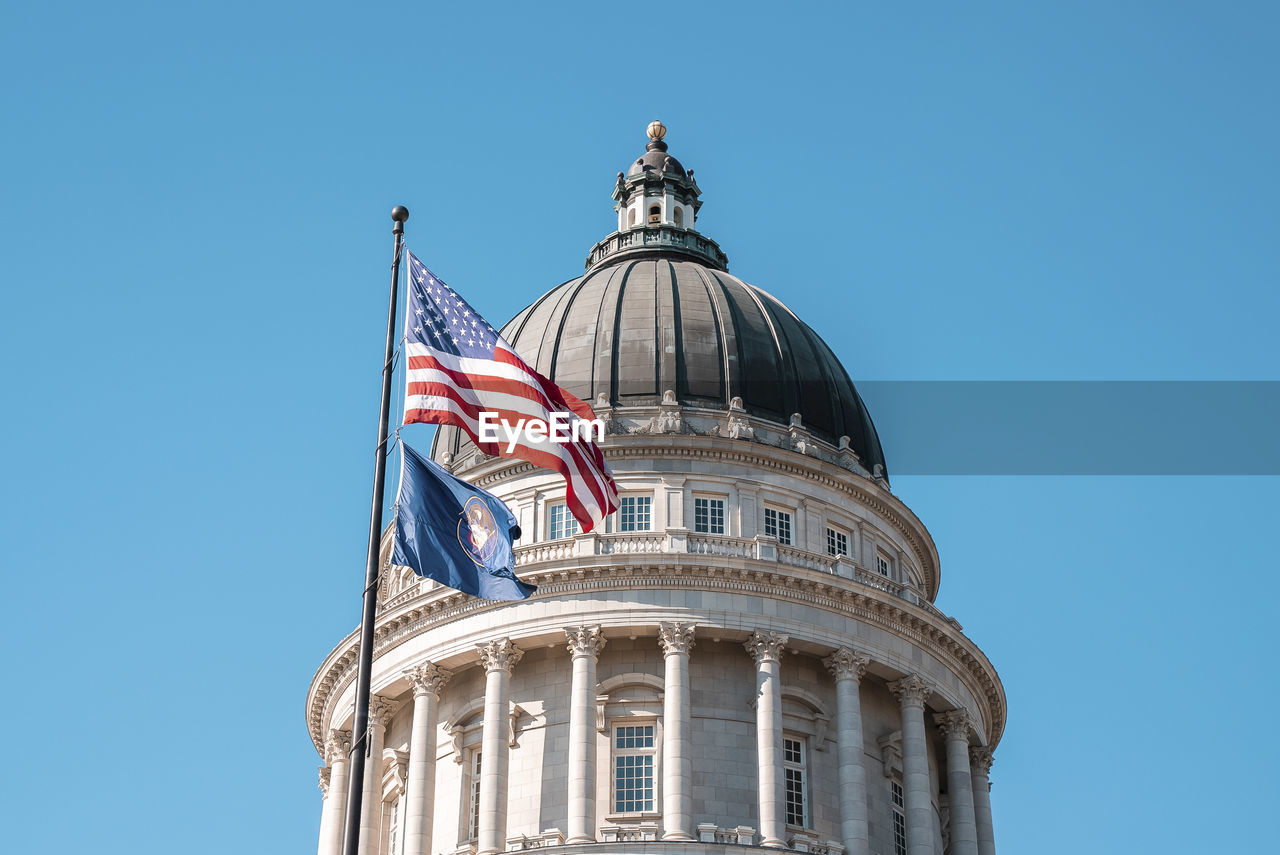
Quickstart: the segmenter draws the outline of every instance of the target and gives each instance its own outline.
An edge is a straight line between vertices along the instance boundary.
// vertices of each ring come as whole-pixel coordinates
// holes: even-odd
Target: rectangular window
[[[891,561],[882,553],[877,553],[877,570],[882,576],[889,577],[891,576]]]
[[[765,535],[775,537],[780,544],[791,545],[792,518],[790,513],[769,508],[765,508]]]
[[[474,840],[478,838],[478,833],[480,806],[480,793],[481,767],[482,753],[478,748],[473,750],[470,768],[469,793],[469,812],[468,823],[469,839]]]
[[[805,778],[806,774],[805,761],[805,745],[802,740],[784,739],[785,810],[787,824],[800,827],[807,827],[806,818]]]
[[[848,536],[844,532],[831,528],[827,528],[827,544],[828,554],[834,556],[848,556]]]
[[[626,496],[621,498],[618,514],[619,522],[619,530],[623,532],[634,531],[650,531],[652,496]]]
[[[566,505],[558,504],[549,507],[549,516],[548,535],[549,539],[557,539],[575,536],[580,533],[580,526],[577,520],[572,515]]]
[[[890,781],[892,801],[893,823],[893,832],[895,855],[907,855],[905,808],[905,803],[902,785],[896,781]]]
[[[695,497],[694,501],[695,521],[695,533],[724,534],[725,504],[724,499],[716,499]]]
[[[641,813],[654,811],[654,725],[617,726],[614,733],[614,812],[619,813]]]

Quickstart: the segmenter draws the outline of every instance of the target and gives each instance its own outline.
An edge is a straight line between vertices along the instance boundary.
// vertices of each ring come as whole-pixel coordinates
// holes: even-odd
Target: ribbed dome
[[[792,413],[800,413],[804,428],[833,444],[846,435],[867,470],[885,461],[871,418],[843,367],[822,339],[775,297],[721,270],[660,250],[598,266],[548,292],[513,318],[501,333],[535,369],[586,402],[594,403],[601,393],[616,407],[658,405],[665,390],[673,390],[681,404],[728,410],[732,397],[740,397],[748,413],[786,426]],[[441,428],[432,452],[457,451],[466,440],[454,428]]]

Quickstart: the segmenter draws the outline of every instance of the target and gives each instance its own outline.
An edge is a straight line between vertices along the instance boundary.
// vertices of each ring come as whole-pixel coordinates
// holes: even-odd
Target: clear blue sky
[[[321,807],[302,703],[313,669],[358,618],[390,239],[388,208],[410,206],[409,245],[495,323],[579,270],[589,246],[610,231],[613,175],[641,152],[647,122],[665,120],[672,152],[696,171],[706,202],[699,224],[728,251],[733,272],[775,293],[826,337],[856,379],[1278,379],[1280,16],[1266,3],[881,4],[289,4],[218,3],[9,3],[0,30],[5,176],[0,194],[5,382],[3,532],[6,769],[0,799],[7,850],[139,855],[313,851]],[[1011,713],[993,772],[997,842],[1007,854],[1260,852],[1274,847],[1277,796],[1276,531],[1280,478],[1008,478],[898,477],[894,489],[932,529],[944,561],[940,607],[957,617],[1002,673]],[[895,438],[882,436],[892,472]]]

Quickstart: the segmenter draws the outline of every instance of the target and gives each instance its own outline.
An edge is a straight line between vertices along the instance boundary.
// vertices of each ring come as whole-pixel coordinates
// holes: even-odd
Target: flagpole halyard
[[[377,445],[375,452],[375,470],[361,623],[354,720],[350,755],[345,834],[343,855],[357,855],[359,846],[366,759],[369,748],[369,711],[374,627],[383,513],[391,389],[394,366],[395,324],[398,304],[398,280],[403,247],[404,224],[410,215],[406,207],[396,206],[392,211],[394,245]]]

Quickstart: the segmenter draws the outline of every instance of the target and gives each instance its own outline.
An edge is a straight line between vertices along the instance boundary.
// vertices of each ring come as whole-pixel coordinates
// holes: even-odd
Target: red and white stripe
[[[588,405],[534,371],[500,339],[492,359],[463,358],[416,342],[406,342],[407,374],[404,423],[452,424],[465,430],[477,447],[491,455],[518,458],[563,474],[567,484],[566,504],[585,532],[590,530],[619,506],[616,487],[598,445],[581,437],[570,443],[546,441],[531,444],[523,434],[505,436],[497,443],[479,440],[479,417],[482,412],[496,413],[501,422],[512,425],[535,418],[549,424],[553,412],[588,420],[596,418]],[[507,451],[511,437],[518,439],[511,452]]]

